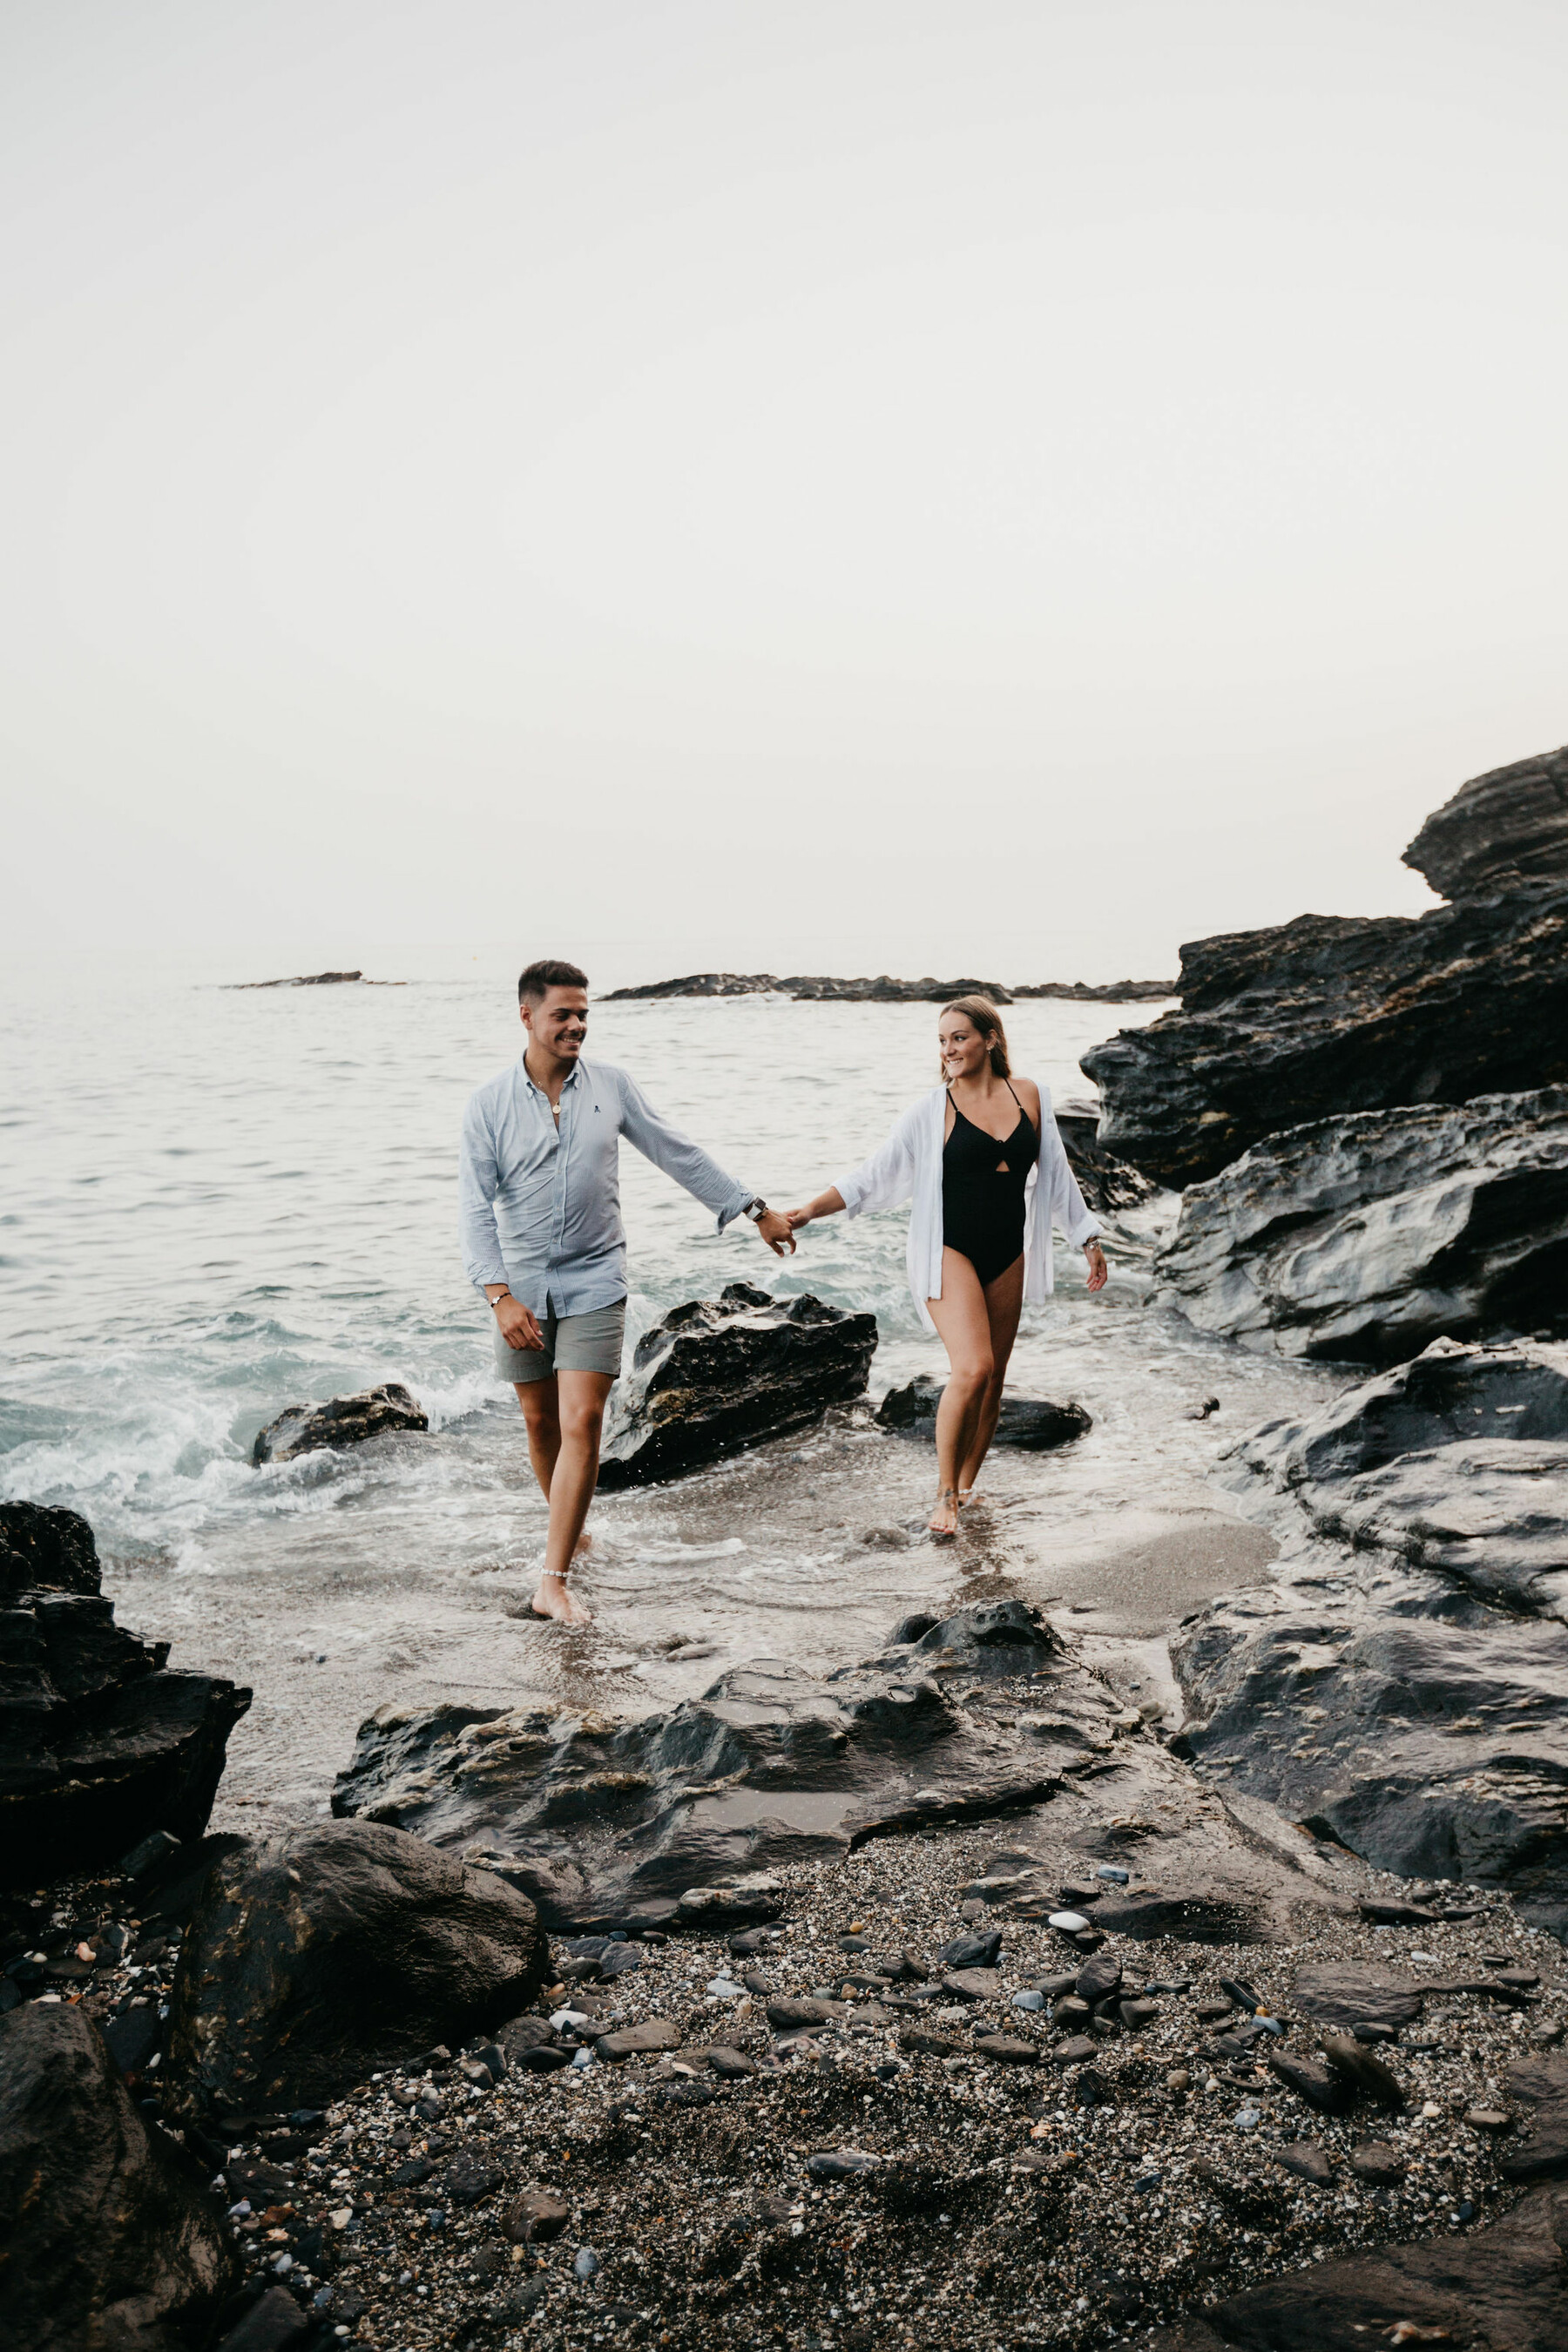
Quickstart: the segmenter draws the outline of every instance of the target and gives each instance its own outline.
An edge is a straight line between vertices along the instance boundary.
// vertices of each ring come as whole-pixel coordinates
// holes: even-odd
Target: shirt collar
[[[525,1053],[520,1055],[518,1066],[527,1089],[542,1100],[547,1100],[542,1089],[537,1087],[527,1068]],[[583,1065],[580,1059],[572,1068],[563,1085],[563,1093],[576,1084],[582,1073]]]

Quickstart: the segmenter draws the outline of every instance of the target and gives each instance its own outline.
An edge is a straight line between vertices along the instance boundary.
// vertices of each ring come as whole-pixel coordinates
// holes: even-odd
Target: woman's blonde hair
[[[988,998],[978,994],[960,996],[943,1006],[938,1021],[949,1013],[963,1015],[988,1044],[991,1072],[1002,1078],[1010,1077],[1010,1063],[1005,1029],[997,1008]],[[945,1079],[945,1071],[939,1061],[939,1074]]]

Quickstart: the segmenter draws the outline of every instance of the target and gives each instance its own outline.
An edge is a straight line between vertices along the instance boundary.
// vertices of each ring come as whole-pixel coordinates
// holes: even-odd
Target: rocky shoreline
[[[1279,1547],[1153,1640],[1115,1651],[1005,1587],[892,1623],[874,1654],[821,1668],[757,1657],[662,1708],[547,1699],[377,1708],[336,1781],[332,1821],[264,1841],[205,1833],[230,1727],[250,1696],[115,1627],[86,1523],[26,1504],[5,1506],[0,1751],[9,1892],[0,1901],[0,2242],[15,2339],[39,2352],[111,2343],[150,2351],[757,2343],[822,2352],[1142,2343],[1162,2352],[1347,2352],[1370,2341],[1554,2352],[1568,2331],[1568,752],[1465,785],[1406,853],[1454,901],[1416,921],[1317,918],[1184,950],[1181,1009],[1087,1058],[1104,1092],[1095,1175],[1110,1192],[1185,1181],[1180,1224],[1155,1264],[1162,1303],[1220,1339],[1343,1367],[1342,1392],[1237,1437],[1221,1472]],[[872,1417],[862,1402],[874,1319],[735,1286],[648,1333],[608,1456],[622,1485],[666,1479],[837,1414],[845,1454],[921,1436],[931,1398],[914,1381]],[[393,1387],[284,1413],[258,1454],[419,1438],[418,1402]],[[786,982],[712,974],[622,994],[790,992],[918,1002],[984,983]],[[1091,1426],[1080,1406],[1018,1401],[1008,1435],[1024,1447],[1076,1446]]]

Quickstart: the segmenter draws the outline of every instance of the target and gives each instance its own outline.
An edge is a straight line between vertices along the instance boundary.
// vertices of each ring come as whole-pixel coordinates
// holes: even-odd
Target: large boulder
[[[289,1406],[256,1434],[251,1455],[255,1464],[289,1460],[306,1452],[344,1448],[395,1431],[426,1432],[429,1422],[421,1405],[404,1384],[389,1381],[365,1391],[316,1404]]]
[[[1004,1395],[994,1443],[1027,1451],[1046,1451],[1073,1442],[1092,1429],[1091,1416],[1078,1403]],[[934,1441],[936,1415],[944,1383],[921,1374],[905,1385],[886,1393],[876,1417],[879,1426],[900,1433]]]
[[[1318,1119],[1415,1103],[1458,1103],[1483,1093],[1527,1090],[1568,1080],[1568,880],[1524,884],[1513,894],[1442,907],[1419,919],[1302,916],[1285,926],[1212,938],[1182,949],[1181,1008],[1141,1030],[1121,1033],[1081,1057],[1101,1097],[1100,1143],[1172,1186],[1205,1181],[1267,1136]]]
[[[1260,1798],[1390,1872],[1508,1885],[1532,1923],[1568,1934],[1568,1349],[1557,1347],[1465,1348],[1439,1341],[1413,1363],[1360,1384],[1301,1424],[1273,1424],[1240,1445],[1234,1475],[1284,1517],[1288,1546],[1270,1583],[1215,1601],[1181,1629],[1171,1654],[1189,1710],[1180,1746],[1247,1796]]]
[[[621,1385],[602,1446],[598,1485],[605,1489],[622,1488],[675,1476],[816,1421],[828,1406],[863,1394],[878,1334],[874,1315],[845,1313],[806,1294],[783,1302],[743,1282],[727,1286],[718,1301],[693,1301],[679,1307],[644,1334],[635,1351],[631,1374]]]
[[[1459,1339],[1568,1326],[1568,1087],[1559,1086],[1522,1094],[1484,1096],[1458,1107],[1414,1106],[1330,1118],[1268,1137],[1220,1173],[1185,1192],[1176,1233],[1155,1261],[1155,1303],[1179,1308],[1197,1328],[1289,1356],[1383,1363],[1399,1360],[1442,1334]]]
[[[1568,878],[1568,746],[1489,772],[1465,783],[1445,805],[1429,816],[1403,858],[1447,899],[1515,890],[1525,881]]]
[[[174,1992],[165,2080],[178,2110],[193,2114],[324,2105],[351,2084],[444,2042],[453,2047],[527,2008],[543,1982],[547,1950],[532,1905],[511,1886],[396,1829],[371,1822],[336,1821],[221,1858],[210,1874],[184,1938]]]
[[[192,2158],[140,2115],[98,2031],[79,2008],[28,2003],[0,2019],[0,2342],[30,2352],[184,2352],[212,2340],[223,2300],[237,2284],[239,2267],[219,2205]]]
[[[113,1606],[101,1593],[96,1549],[89,1523],[71,1513],[18,1502],[0,1506],[0,1883],[24,1885],[110,1864],[155,1828],[184,1840],[200,1836],[210,1812],[233,1725],[249,1706],[251,1694],[221,1678],[167,1670],[168,1643],[148,1644],[115,1624]]]
[[[841,1854],[876,1833],[992,1813],[1048,1795],[1068,1774],[1098,1765],[1115,1744],[1101,1690],[1066,1660],[1040,1612],[1009,1602],[903,1623],[881,1657],[819,1677],[784,1663],[759,1661],[723,1675],[702,1697],[642,1717],[539,1700],[510,1711],[451,1706],[409,1715],[384,1708],[362,1726],[354,1758],[334,1788],[333,1811],[395,1822],[445,1844],[465,1842],[503,1861],[510,1875],[537,1896],[552,1926],[622,1918],[656,1897],[674,1909],[678,1895],[810,1856]],[[998,1717],[958,1693],[1002,1674],[1035,1675],[1049,1712]]]

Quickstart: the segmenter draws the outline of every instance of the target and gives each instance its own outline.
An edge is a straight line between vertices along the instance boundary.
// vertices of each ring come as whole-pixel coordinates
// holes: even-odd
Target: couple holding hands
[[[519,1007],[527,1044],[519,1060],[470,1097],[462,1129],[459,1191],[466,1270],[492,1309],[497,1371],[516,1387],[534,1471],[549,1506],[549,1533],[533,1611],[574,1624],[590,1621],[568,1586],[596,1482],[603,1413],[621,1361],[627,1284],[626,1241],[618,1207],[618,1143],[622,1135],[726,1224],[744,1213],[776,1255],[793,1254],[799,1231],[823,1216],[912,1204],[907,1255],[910,1289],[925,1323],[942,1338],[951,1367],[936,1424],[940,1492],[929,1525],[937,1537],[953,1537],[994,1434],[1022,1304],[1042,1302],[1053,1286],[1053,1223],[1086,1254],[1090,1291],[1108,1280],[1098,1220],[1084,1205],[1044,1089],[1011,1071],[1001,1016],[987,998],[964,995],[942,1008],[937,1024],[941,1081],[905,1112],[878,1151],[799,1209],[773,1210],[654,1110],[625,1070],[583,1057],[589,1008],[586,975],[567,961],[539,961],[520,975]]]

